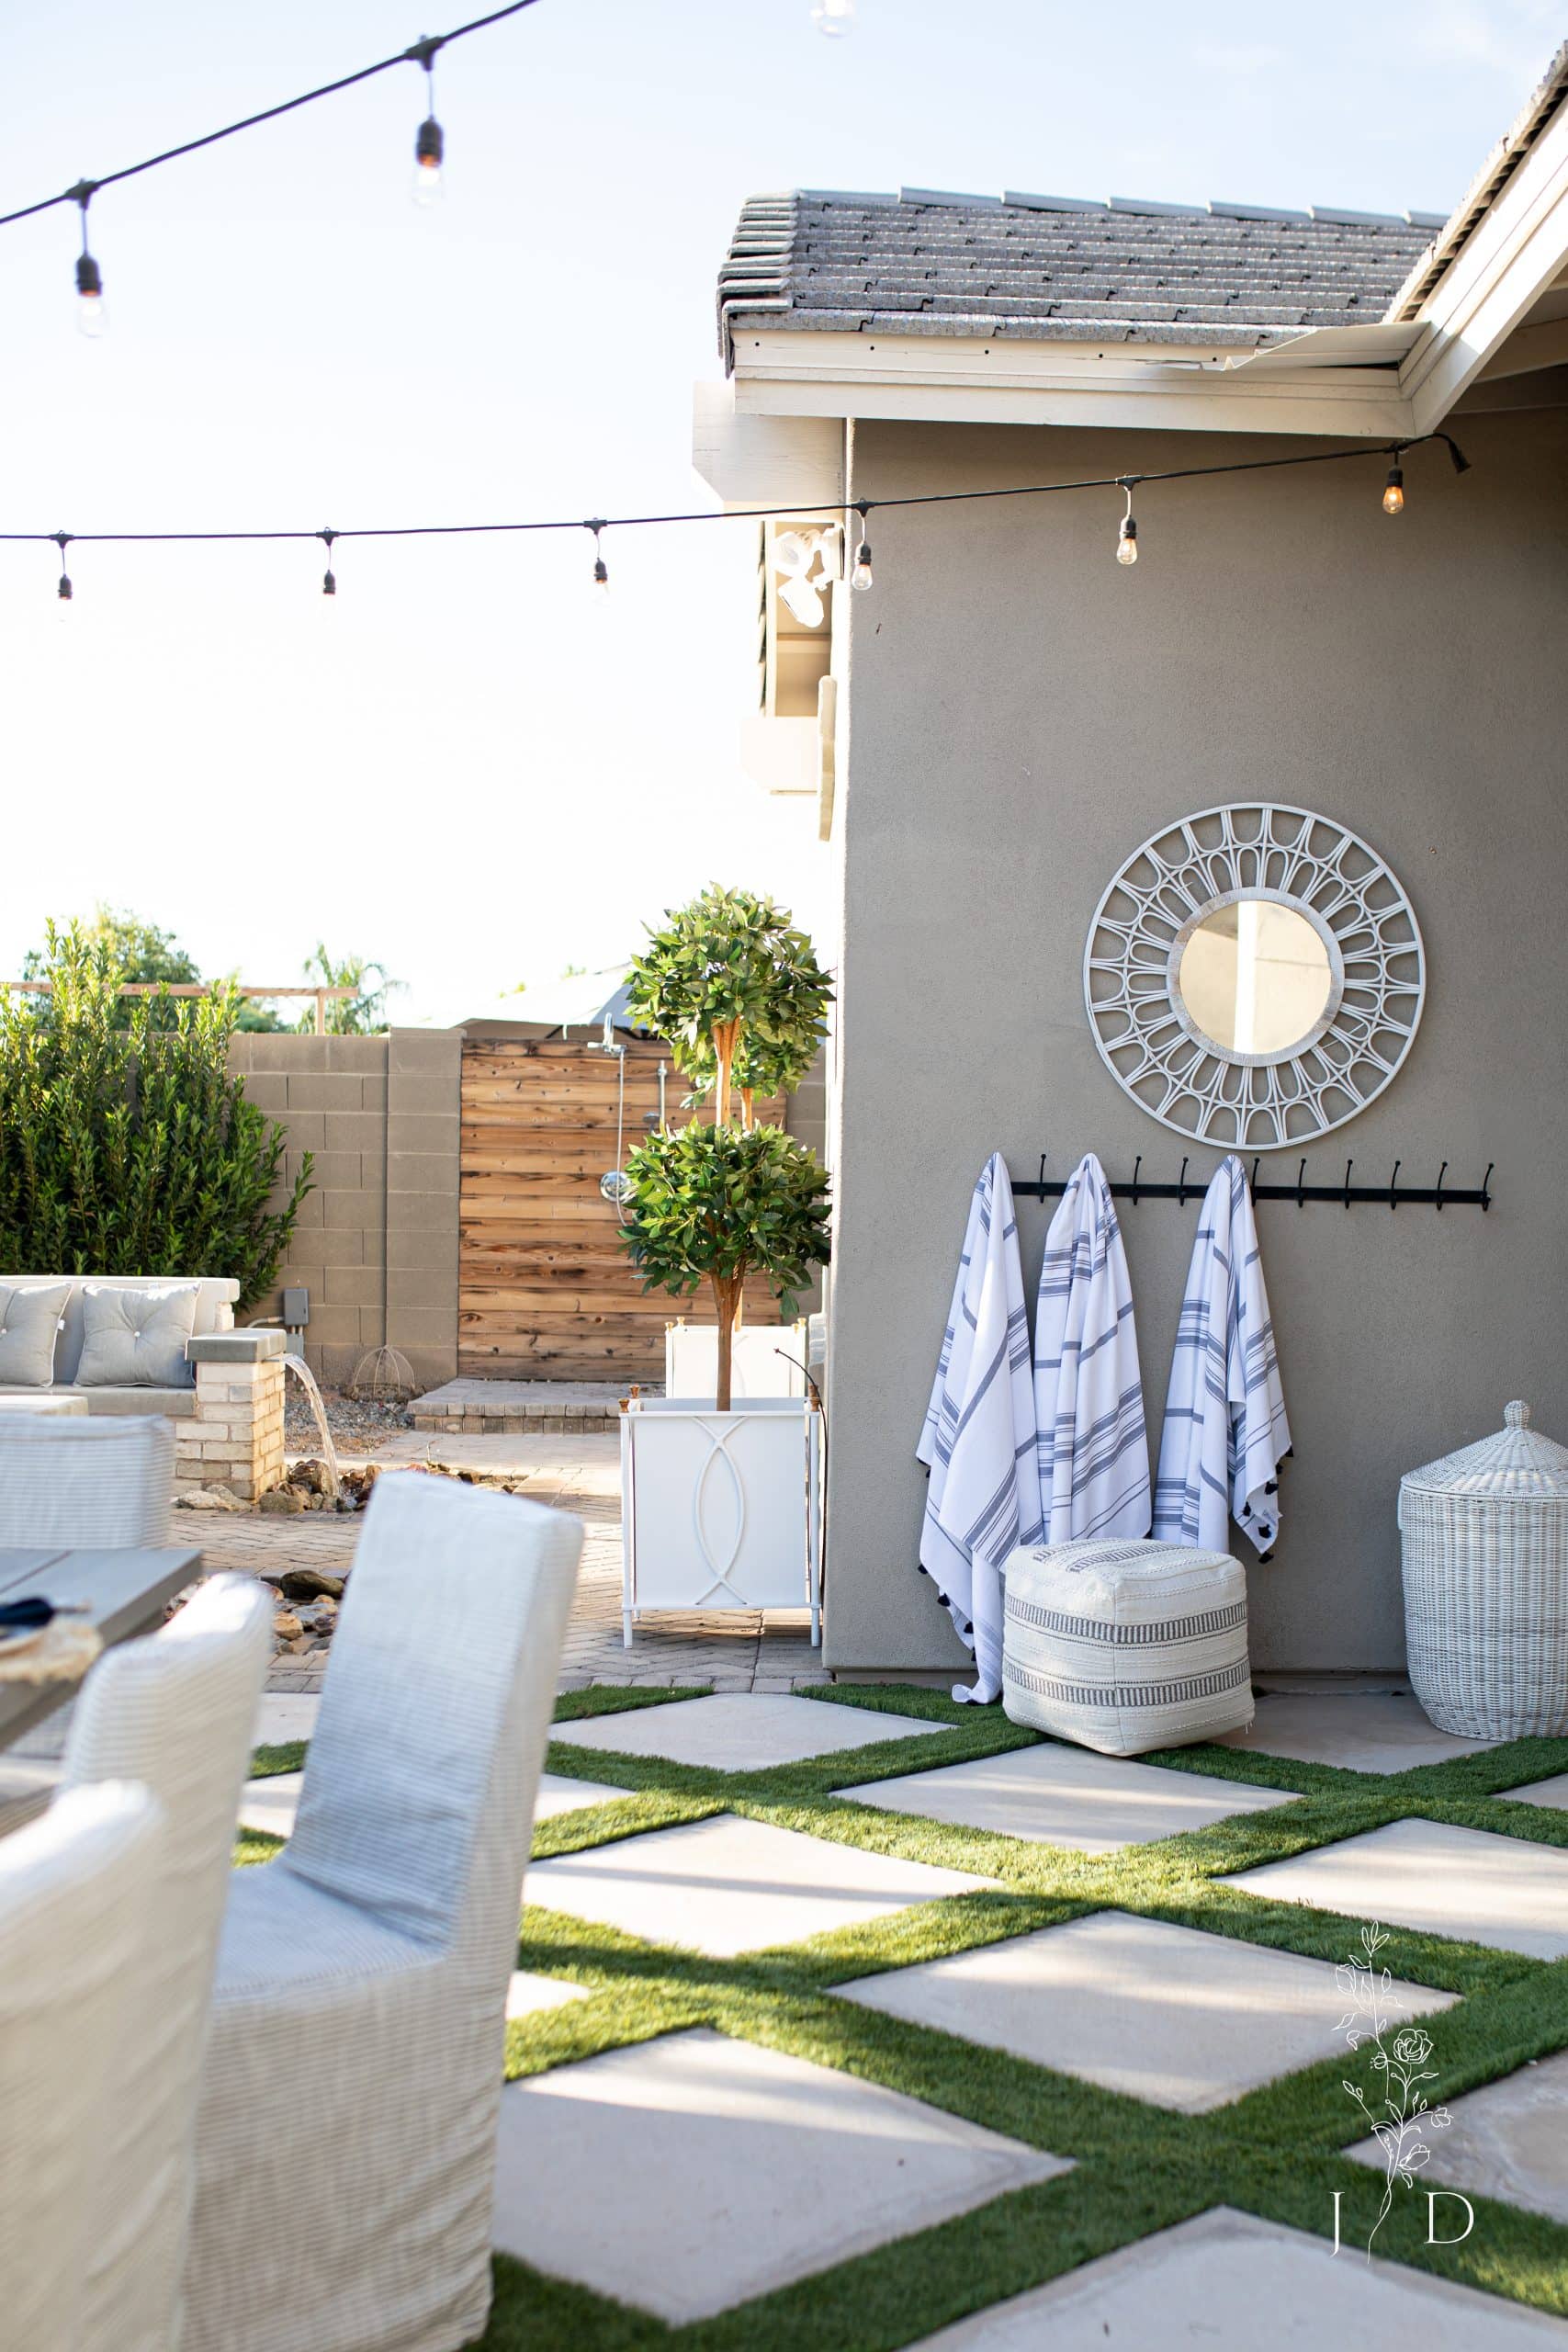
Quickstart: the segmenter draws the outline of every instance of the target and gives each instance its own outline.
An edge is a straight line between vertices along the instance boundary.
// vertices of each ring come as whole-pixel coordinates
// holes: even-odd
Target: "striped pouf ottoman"
[[[1245,1574],[1240,1563],[1225,1555],[1150,1541],[1088,1540],[1015,1550],[1007,1564],[1002,1696],[1005,1713],[1015,1723],[1107,1754],[1124,1756],[1205,1740],[1248,1725],[1253,1719]]]

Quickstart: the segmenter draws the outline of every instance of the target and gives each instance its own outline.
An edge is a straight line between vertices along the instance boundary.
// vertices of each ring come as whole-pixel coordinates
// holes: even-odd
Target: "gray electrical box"
[[[308,1286],[286,1286],[282,1293],[282,1322],[288,1329],[301,1329],[308,1325],[310,1318],[310,1295]]]

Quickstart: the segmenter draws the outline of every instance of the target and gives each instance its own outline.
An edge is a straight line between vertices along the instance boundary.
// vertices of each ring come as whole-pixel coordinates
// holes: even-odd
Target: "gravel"
[[[407,1406],[389,1401],[352,1397],[339,1390],[323,1386],[321,1393],[333,1442],[340,1456],[370,1453],[389,1437],[412,1427]],[[317,1450],[320,1437],[313,1416],[298,1383],[290,1379],[286,1385],[285,1409],[285,1446],[289,1453]]]

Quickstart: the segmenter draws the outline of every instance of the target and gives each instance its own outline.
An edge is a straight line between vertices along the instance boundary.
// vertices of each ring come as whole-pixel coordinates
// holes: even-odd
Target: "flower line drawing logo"
[[[1425,2135],[1448,2127],[1451,2120],[1445,2107],[1431,2105],[1423,2086],[1438,2081],[1438,2071],[1427,2064],[1435,2050],[1432,2036],[1421,2026],[1406,2026],[1389,2036],[1393,1978],[1377,1956],[1389,1936],[1376,1922],[1360,1929],[1360,1951],[1336,1968],[1337,1983],[1351,2005],[1337,2025],[1352,2052],[1367,2048],[1378,2081],[1372,2085],[1371,2099],[1358,2083],[1344,2077],[1342,2086],[1365,2119],[1382,2153],[1385,2175],[1382,2199],[1366,2244],[1369,2261],[1377,2234],[1391,2210],[1396,2183],[1414,2189],[1416,2174],[1430,2161],[1431,2150]]]

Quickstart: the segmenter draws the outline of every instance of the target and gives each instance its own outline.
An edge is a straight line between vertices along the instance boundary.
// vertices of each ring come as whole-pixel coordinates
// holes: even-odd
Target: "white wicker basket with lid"
[[[1399,1506],[1409,1676],[1416,1694],[1434,1724],[1457,1736],[1497,1740],[1568,1732],[1568,1450],[1531,1429],[1527,1403],[1508,1403],[1503,1430],[1408,1474],[1401,1481]]]
[[[1087,1539],[1053,1546],[1020,1547],[1007,1562],[1002,1704],[1010,1720],[1107,1754],[1126,1756],[1209,1739],[1250,1724],[1254,1712],[1248,1657],[1246,1578],[1241,1564],[1225,1555],[1153,1541]]]

